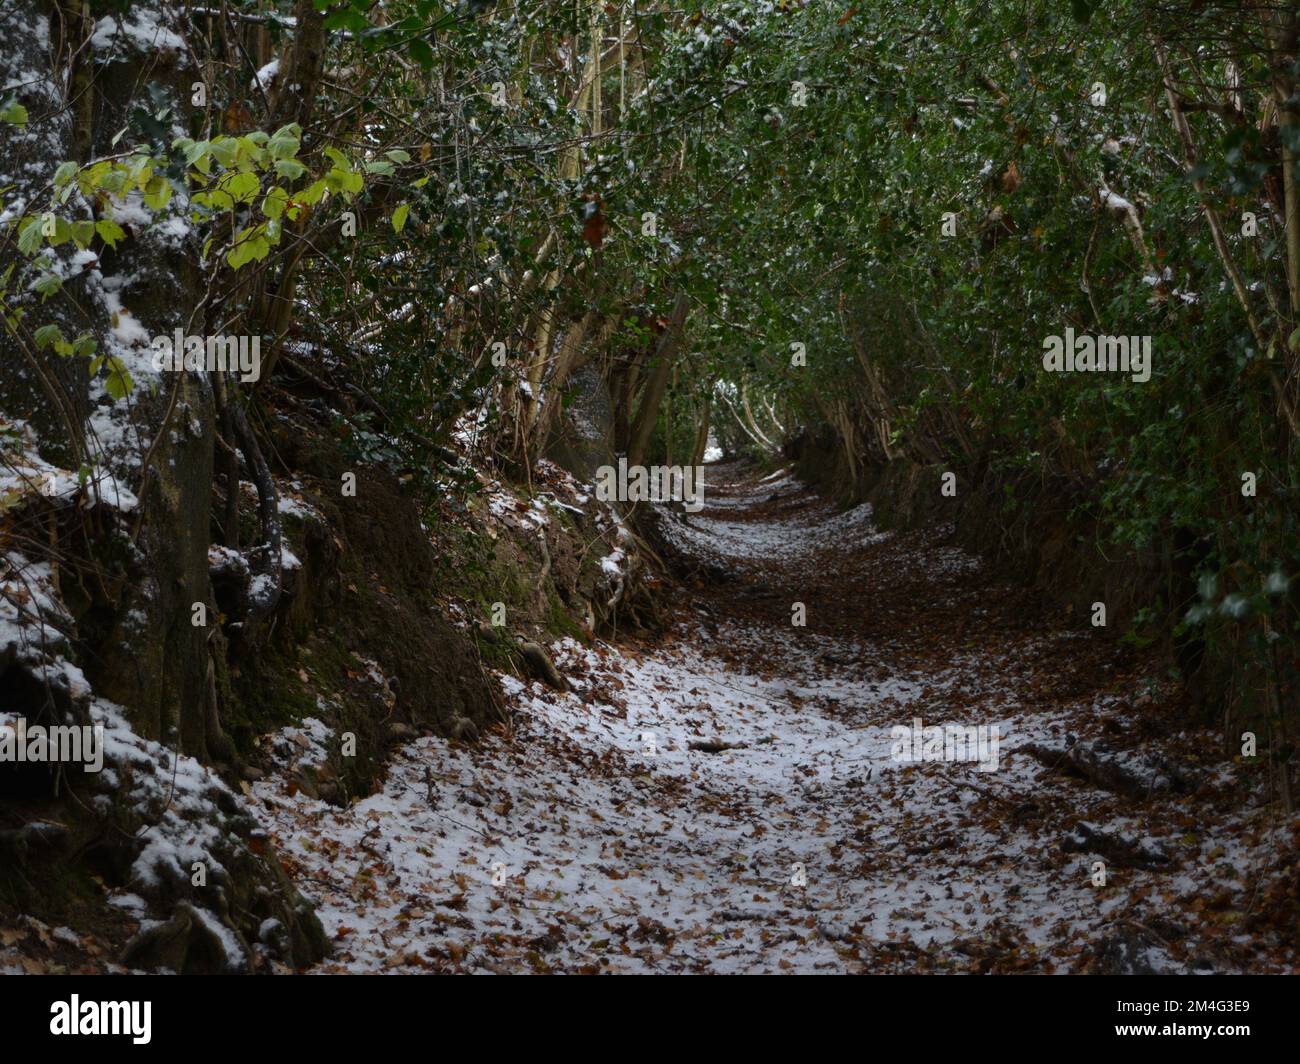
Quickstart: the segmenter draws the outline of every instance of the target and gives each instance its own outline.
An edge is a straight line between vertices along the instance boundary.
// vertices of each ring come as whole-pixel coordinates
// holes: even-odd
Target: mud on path
[[[515,712],[513,733],[491,734],[472,749],[431,737],[410,743],[391,764],[384,791],[342,810],[291,792],[282,774],[254,784],[254,804],[300,885],[317,901],[336,954],[321,970],[657,972],[1010,972],[1295,970],[1295,831],[1254,800],[1210,733],[1184,730],[1172,688],[1079,620],[1047,615],[1029,592],[999,583],[940,528],[917,534],[879,534],[867,506],[842,513],[780,473],[765,479],[740,466],[710,466],[704,512],[666,517],[664,529],[683,574],[671,634],[653,645],[557,643],[551,650],[574,690],[567,694],[501,677]],[[898,763],[890,729],[913,722],[998,727],[1001,738],[996,772],[965,762]],[[1094,744],[1151,786],[1146,794],[1117,794],[1029,757],[1025,744],[1064,750],[1075,741]],[[309,752],[324,739],[304,728],[294,740]],[[1096,861],[1106,862],[1106,885],[1094,885]],[[794,603],[803,603],[807,624],[794,625]]]

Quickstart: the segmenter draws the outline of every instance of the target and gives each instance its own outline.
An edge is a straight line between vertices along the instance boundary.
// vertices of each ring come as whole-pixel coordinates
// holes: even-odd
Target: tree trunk
[[[633,423],[628,446],[627,457],[629,466],[642,464],[657,420],[659,409],[683,335],[688,306],[686,293],[679,293],[671,313],[667,329],[661,337],[654,356],[652,374]]]
[[[712,382],[704,396],[692,454],[691,465],[697,468],[703,464],[709,437],[712,391]]]

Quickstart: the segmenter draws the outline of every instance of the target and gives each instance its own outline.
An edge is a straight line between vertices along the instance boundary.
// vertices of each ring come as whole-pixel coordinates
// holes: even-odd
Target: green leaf
[[[240,144],[238,138],[228,137],[221,137],[211,142],[210,148],[212,157],[223,167],[228,168],[232,167],[238,156]]]
[[[124,170],[116,169],[109,169],[98,181],[98,187],[114,195],[119,196],[125,191],[128,174]]]
[[[262,212],[268,219],[279,219],[284,213],[288,200],[288,196],[283,187],[275,186],[268,191],[262,202]]]
[[[54,234],[50,239],[50,243],[56,247],[71,240],[73,232],[71,224],[64,217],[54,217]]]
[[[53,183],[56,188],[61,188],[70,184],[80,168],[75,161],[65,161],[57,168],[53,177]]]
[[[37,281],[34,286],[35,291],[42,295],[43,299],[47,299],[58,292],[62,287],[62,279],[58,274],[51,272],[45,272]]]
[[[0,106],[0,120],[19,126],[25,126],[28,121],[28,110],[11,97],[5,100]]]
[[[269,253],[271,245],[262,226],[250,229],[246,229],[237,234],[235,243],[227,254],[227,261],[231,268],[237,270],[251,261],[264,259]]]
[[[426,40],[415,38],[408,43],[408,50],[412,58],[423,68],[429,70],[434,64],[434,52]]]
[[[301,141],[301,127],[295,123],[281,127],[270,139],[267,144],[267,148],[272,158],[280,161],[292,159],[300,151]]]
[[[301,202],[308,205],[314,205],[319,203],[327,189],[327,183],[323,180],[317,180],[305,190],[297,194],[295,198]]]
[[[163,209],[170,200],[172,191],[169,183],[160,175],[154,175],[147,184],[144,196],[144,203],[152,210],[158,211]]]
[[[362,190],[364,186],[364,179],[361,174],[334,168],[327,173],[325,180],[327,185],[331,191],[354,195]]]
[[[246,238],[237,242],[227,253],[226,260],[229,266],[234,270],[238,270],[254,259],[251,250],[251,239]]]
[[[292,180],[299,178],[306,172],[306,167],[295,160],[287,159],[284,159],[275,161],[274,166],[276,173],[282,177]]]
[[[44,349],[62,338],[61,328],[55,324],[47,324],[35,330],[34,337],[38,350]]]
[[[106,388],[108,394],[115,400],[120,400],[130,393],[133,387],[133,381],[124,364],[116,357],[107,358],[108,373]]]
[[[335,165],[339,169],[346,172],[351,170],[351,163],[340,151],[332,147],[328,146],[323,149],[326,155]]]
[[[110,219],[101,219],[95,223],[95,231],[103,242],[111,248],[115,248],[117,243],[125,237],[125,232],[120,225]]]
[[[27,219],[20,227],[18,245],[20,250],[27,255],[33,255],[42,247],[43,239],[41,229],[41,220],[37,215]]]
[[[1089,21],[1097,4],[1097,0],[1071,0],[1071,6],[1072,14],[1076,21],[1081,23],[1085,23]]]
[[[145,189],[153,177],[154,172],[152,160],[149,156],[138,155],[133,157],[127,165],[131,180],[141,189]]]
[[[324,28],[328,30],[339,29],[349,30],[355,33],[360,33],[370,29],[370,23],[362,13],[349,7],[340,7],[325,19]]]
[[[392,215],[392,222],[393,228],[396,233],[400,233],[405,225],[409,212],[410,208],[409,204],[403,203],[398,206],[394,211]]]
[[[236,203],[243,203],[252,202],[260,190],[260,180],[256,174],[248,172],[229,174],[223,181],[221,187]]]
[[[85,250],[94,238],[96,230],[94,222],[89,220],[79,220],[71,224],[71,237],[80,249]]]

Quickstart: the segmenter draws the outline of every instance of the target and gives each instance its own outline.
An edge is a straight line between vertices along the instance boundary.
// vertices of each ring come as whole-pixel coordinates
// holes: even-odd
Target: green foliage
[[[364,189],[366,173],[391,173],[392,160],[401,160],[406,153],[393,151],[384,163],[366,163],[359,170],[345,154],[329,146],[323,151],[329,165],[318,178],[294,188],[310,171],[297,157],[302,147],[302,128],[295,123],[286,125],[269,135],[261,131],[206,140],[178,137],[172,142],[173,160],[137,149],[123,158],[102,159],[83,166],[66,160],[51,175],[50,210],[21,217],[14,222],[18,249],[29,258],[39,259],[45,249],[72,243],[80,250],[90,249],[97,239],[110,252],[127,236],[125,230],[108,214],[112,205],[123,205],[133,193],[157,218],[173,201],[173,181],[167,176],[171,162],[181,163],[184,211],[190,222],[211,233],[202,246],[205,260],[215,245],[232,271],[266,259],[283,239],[285,221],[293,223],[330,193],[349,203]],[[134,384],[126,366],[116,356],[100,356],[88,364],[92,377],[104,369],[106,391],[116,401],[127,397]],[[57,325],[43,325],[32,334],[39,351],[49,347],[61,356],[90,355],[96,343],[89,335],[68,343]],[[62,276],[47,268],[31,285],[44,301],[62,290]],[[95,219],[67,217],[62,212],[75,194],[81,204],[93,204]],[[7,327],[15,332],[25,312],[7,302],[0,304]],[[249,208],[260,199],[262,219],[253,220]],[[0,287],[1,300],[12,274],[12,265]]]
[[[1215,607],[1187,615],[1186,595],[1153,593],[1141,639],[1163,623],[1232,642],[1256,640],[1273,669],[1272,636],[1300,637],[1293,594],[1262,591],[1300,573],[1300,458],[1277,389],[1295,406],[1299,328],[1286,285],[1286,240],[1279,218],[1282,150],[1300,147],[1298,128],[1266,117],[1274,76],[1254,14],[1212,1],[1204,18],[1156,11],[1142,0],[887,0],[869,5],[710,0],[622,9],[561,3],[503,6],[400,0],[384,5],[319,3],[326,16],[327,67],[308,127],[213,135],[210,117],[173,142],[167,101],[153,98],[132,127],[141,144],[119,156],[53,170],[49,208],[16,219],[15,241],[31,265],[32,305],[64,294],[50,249],[112,251],[127,237],[107,207],[137,196],[159,217],[175,211],[203,232],[203,262],[239,276],[235,291],[274,290],[293,251],[306,247],[294,332],[385,412],[353,421],[349,446],[404,467],[429,470],[459,417],[478,409],[491,430],[549,320],[568,326],[594,307],[619,319],[603,353],[611,363],[651,347],[676,292],[689,295],[688,337],[654,436],[657,451],[683,461],[707,394],[722,439],[748,440],[731,408],[747,395],[763,430],[777,436],[830,422],[856,460],[983,465],[1011,485],[1036,482],[1097,529],[1104,549],[1169,554],[1221,579]],[[1043,372],[1042,341],[1063,331],[1153,337],[1152,378]],[[1166,77],[1203,106],[1187,115],[1197,154],[1191,173],[1166,101]],[[592,114],[584,65],[622,29],[617,9],[627,14],[625,49],[600,67],[600,114]],[[1247,292],[1251,327],[1206,220],[1208,206],[1225,222],[1227,252]],[[212,89],[218,115],[245,104],[248,70]],[[268,34],[292,33],[289,2],[265,4]],[[333,239],[342,208],[358,218],[356,236]],[[505,374],[485,356],[499,342],[509,353]],[[46,345],[62,354],[76,342],[41,330]],[[1240,494],[1241,472],[1257,474],[1258,497]],[[1243,109],[1229,108],[1229,59]],[[26,309],[7,304],[5,322],[18,329]],[[1240,233],[1243,211],[1258,219],[1258,235]],[[1007,511],[1038,502],[1009,492]],[[0,121],[26,117],[7,99]]]
[[[1294,409],[1296,319],[1287,306],[1284,241],[1274,214],[1281,186],[1279,147],[1300,144],[1296,127],[1261,127],[1257,119],[1274,88],[1258,50],[1261,28],[1219,38],[1211,24],[1153,16],[1144,3],[1122,2],[1101,13],[1096,3],[898,2],[864,6],[761,7],[750,3],[710,3],[664,38],[646,129],[683,115],[672,136],[639,143],[627,168],[645,208],[658,210],[681,255],[673,267],[695,297],[691,373],[703,385],[716,376],[774,400],[792,427],[817,425],[840,403],[859,434],[843,442],[869,460],[886,457],[872,430],[878,423],[892,452],[956,467],[982,455],[1013,484],[1026,473],[1065,492],[1076,516],[1099,524],[1105,550],[1167,553],[1176,539],[1194,566],[1222,576],[1224,591],[1213,609],[1193,610],[1189,620],[1219,645],[1248,646],[1293,691],[1300,620],[1289,587],[1300,567],[1300,452],[1273,383],[1284,379]],[[1071,327],[1079,333],[1153,337],[1153,372],[1145,383],[1120,374],[1052,374],[1042,370],[1043,339]],[[1152,38],[1162,42],[1182,92],[1218,106],[1230,57],[1241,75],[1241,119],[1202,110],[1189,114],[1199,165],[1185,173],[1182,142],[1165,106],[1164,73],[1152,51]],[[1219,213],[1264,341],[1254,335],[1224,268],[1192,179],[1205,182],[1205,200]],[[1156,598],[1154,588],[1142,638],[1182,622],[1183,597]],[[684,176],[663,186],[643,178],[675,154]],[[806,344],[808,367],[790,366],[789,341]],[[1241,496],[1241,472],[1258,474],[1259,496]],[[1238,233],[1245,210],[1258,218],[1258,237]],[[1277,645],[1289,647],[1290,674],[1274,661]],[[1010,494],[1011,513],[1042,498]],[[1132,204],[1141,234],[1126,219],[1123,204]]]

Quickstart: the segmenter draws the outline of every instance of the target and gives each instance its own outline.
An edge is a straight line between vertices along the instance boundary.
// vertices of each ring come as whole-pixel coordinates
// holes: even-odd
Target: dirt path
[[[516,730],[467,749],[436,738],[415,741],[393,762],[384,792],[341,810],[287,791],[281,776],[255,784],[256,805],[300,882],[317,900],[337,953],[324,970],[563,971],[600,972],[1279,970],[1295,964],[1293,933],[1263,917],[1277,883],[1275,822],[1243,803],[1210,735],[1183,735],[1177,744],[1196,791],[1126,798],[1049,770],[1017,748],[1103,738],[1161,787],[1162,773],[1143,760],[1173,725],[1160,688],[1145,689],[1140,668],[1082,626],[1065,631],[1042,615],[1029,595],[994,582],[975,559],[945,544],[944,530],[903,537],[876,533],[867,506],[841,514],[783,475],[761,480],[742,469],[710,468],[707,510],[666,526],[684,567],[697,574],[680,588],[674,633],[655,646],[556,644],[555,659],[575,689],[568,695],[502,678],[516,709]],[[966,761],[899,763],[891,728],[924,722],[1000,729],[995,772]],[[1093,885],[1096,860],[1106,860],[1107,885]],[[320,739],[305,728],[297,744],[311,751]],[[805,605],[806,625],[795,625],[794,603]]]

